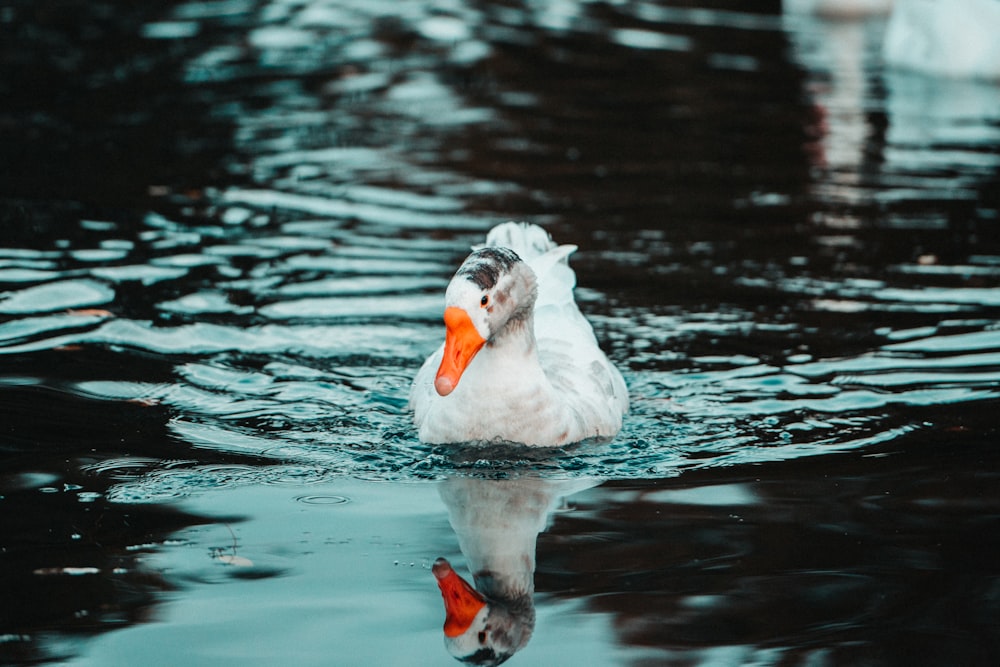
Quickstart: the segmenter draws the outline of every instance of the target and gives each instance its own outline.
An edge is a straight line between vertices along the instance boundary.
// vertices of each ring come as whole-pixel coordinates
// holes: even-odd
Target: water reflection
[[[994,176],[999,159],[994,150],[1000,137],[996,124],[1000,114],[1000,86],[989,82],[929,75],[883,67],[883,52],[887,38],[886,16],[877,14],[850,20],[828,20],[811,14],[794,12],[784,14],[785,25],[794,46],[794,56],[809,72],[808,89],[820,115],[817,125],[821,148],[815,155],[815,165],[823,170],[818,195],[831,202],[858,204],[875,201],[886,204],[908,199],[975,199],[978,184]],[[901,3],[906,9],[919,3]]]
[[[535,627],[534,583],[536,538],[546,527],[552,513],[563,498],[598,484],[597,480],[549,480],[534,478],[499,480],[468,477],[452,477],[439,484],[440,495],[448,509],[450,523],[458,538],[461,550],[473,575],[474,589],[462,580],[447,560],[440,557],[433,567],[446,606],[445,644],[452,656],[463,662],[494,665],[504,662],[528,643]]]
[[[880,157],[881,130],[873,117],[876,107],[872,103],[878,83],[871,76],[877,68],[886,13],[860,13],[841,16],[799,7],[794,3],[786,3],[783,22],[792,43],[794,56],[811,73],[806,87],[816,116],[813,127],[817,140],[809,155],[814,169],[814,194],[828,202],[856,206],[870,203],[873,192],[870,181],[873,170],[877,170]]]
[[[748,475],[733,469],[704,470],[678,479],[631,483],[609,482],[577,499],[575,511],[558,521],[539,543],[537,589],[561,599],[583,597],[590,612],[612,614],[615,632],[623,645],[658,649],[644,656],[654,665],[893,665],[914,663],[987,665],[996,655],[998,633],[994,623],[1000,603],[997,531],[989,526],[1000,517],[996,443],[988,438],[975,446],[977,425],[967,433],[913,438],[905,452],[892,444],[869,454],[755,467]],[[978,459],[977,470],[963,468],[965,456]]]

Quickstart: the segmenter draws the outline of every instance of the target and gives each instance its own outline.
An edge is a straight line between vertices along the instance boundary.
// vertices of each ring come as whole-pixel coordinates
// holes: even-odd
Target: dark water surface
[[[479,557],[534,562],[534,634],[512,665],[996,665],[1000,655],[1000,85],[887,70],[879,57],[884,17],[842,22],[735,0],[656,2],[352,2],[348,0],[12,1],[0,11],[0,663],[87,665],[444,665],[441,602],[430,567],[442,555],[462,573]],[[560,242],[577,244],[578,301],[631,388],[632,412],[614,442],[545,452],[428,447],[417,442],[405,405],[410,378],[440,340],[444,287],[471,244],[507,218],[537,222]]]

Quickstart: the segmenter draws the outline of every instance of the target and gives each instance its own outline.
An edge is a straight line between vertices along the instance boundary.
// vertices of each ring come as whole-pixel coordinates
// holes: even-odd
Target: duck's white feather
[[[573,298],[576,277],[567,260],[576,247],[571,245],[557,246],[542,228],[524,223],[503,223],[489,232],[485,246],[509,247],[532,269],[537,280],[532,350],[508,346],[501,351],[487,344],[474,358],[453,393],[442,397],[434,391],[434,377],[442,358],[443,346],[427,359],[415,378],[410,400],[421,440],[434,443],[500,440],[534,445],[555,446],[590,438],[608,438],[619,432],[628,404],[628,392],[622,376],[601,351],[590,323],[583,317]]]

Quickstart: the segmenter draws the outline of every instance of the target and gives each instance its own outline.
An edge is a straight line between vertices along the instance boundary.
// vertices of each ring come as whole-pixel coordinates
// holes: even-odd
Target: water
[[[528,557],[534,632],[511,664],[995,664],[1000,652],[1000,471],[996,446],[1000,359],[1000,86],[885,69],[879,56],[884,17],[846,22],[737,2],[634,3],[223,2],[10,3],[1,8],[0,147],[0,497],[0,661],[11,664],[450,664],[431,564],[444,555],[463,576],[477,558]],[[559,242],[576,244],[577,299],[632,391],[632,411],[616,440],[549,451],[431,447],[418,443],[405,407],[410,378],[441,339],[442,290],[470,245],[506,218],[542,223]]]

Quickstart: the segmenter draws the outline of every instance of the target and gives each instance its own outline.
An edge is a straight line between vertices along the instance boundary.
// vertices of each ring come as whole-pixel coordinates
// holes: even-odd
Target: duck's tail
[[[506,222],[494,227],[488,234],[484,245],[510,248],[516,252],[527,263],[557,247],[548,232],[537,225],[523,222]]]

